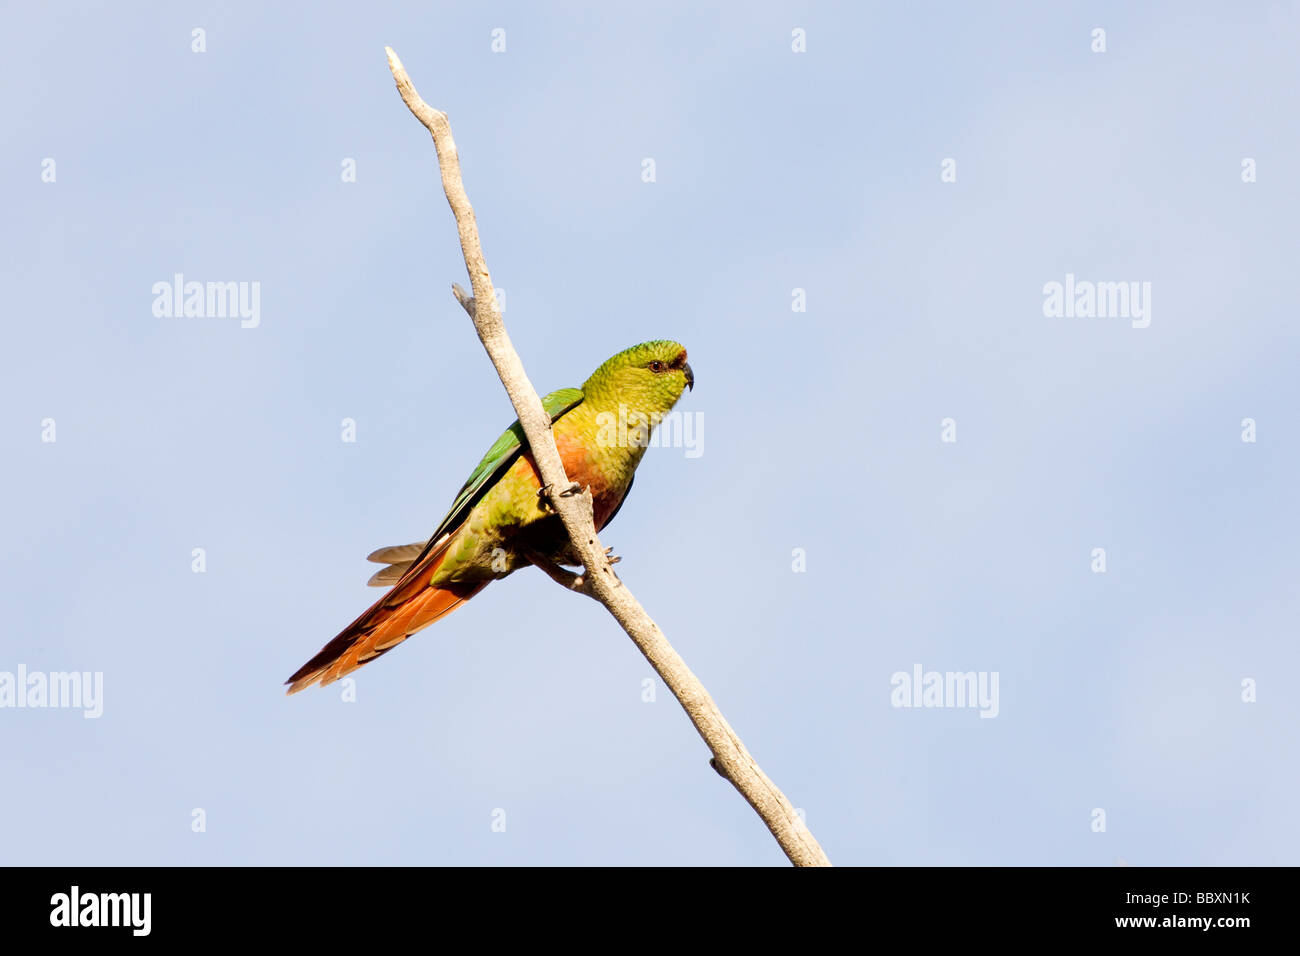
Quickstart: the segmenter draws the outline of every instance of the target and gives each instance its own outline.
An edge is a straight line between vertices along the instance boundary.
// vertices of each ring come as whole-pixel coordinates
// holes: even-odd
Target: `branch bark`
[[[388,63],[403,101],[433,137],[445,194],[454,215],[473,294],[472,301],[457,286],[454,293],[466,309],[516,411],[552,507],[557,512],[586,571],[578,576],[552,565],[541,568],[564,587],[584,593],[602,603],[625,630],[679,702],[712,753],[711,767],[735,786],[761,818],[795,866],[830,866],[829,860],[788,799],[762,771],[701,684],[628,588],[617,578],[595,531],[590,490],[577,490],[567,478],[551,430],[551,422],[504,327],[478,235],[475,216],[463,186],[458,156],[446,114],[429,106],[416,91],[395,51],[386,47]]]

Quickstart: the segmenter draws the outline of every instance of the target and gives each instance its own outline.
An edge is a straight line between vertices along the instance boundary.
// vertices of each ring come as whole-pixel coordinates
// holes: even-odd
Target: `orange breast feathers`
[[[579,436],[556,431],[554,437],[566,474],[570,480],[585,488],[590,488],[593,498],[593,518],[598,532],[618,507],[626,491],[626,485],[612,481],[607,473],[599,467],[599,459],[589,454],[589,449]],[[530,473],[529,477],[539,489],[541,484],[532,455],[525,454]]]

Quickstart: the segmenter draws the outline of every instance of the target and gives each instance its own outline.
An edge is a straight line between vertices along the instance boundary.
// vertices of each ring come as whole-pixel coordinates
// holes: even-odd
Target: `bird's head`
[[[603,408],[614,409],[621,405],[656,420],[670,411],[687,388],[692,388],[694,383],[693,371],[686,360],[688,352],[680,343],[667,340],[656,340],[631,347],[617,354],[602,364],[582,386],[585,399]]]

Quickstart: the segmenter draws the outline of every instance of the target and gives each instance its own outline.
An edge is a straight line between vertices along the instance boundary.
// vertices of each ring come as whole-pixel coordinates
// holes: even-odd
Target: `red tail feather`
[[[324,687],[390,650],[415,633],[449,614],[485,587],[488,581],[432,586],[428,583],[441,563],[450,541],[449,537],[414,565],[394,588],[382,597],[289,678],[289,695],[319,682]]]

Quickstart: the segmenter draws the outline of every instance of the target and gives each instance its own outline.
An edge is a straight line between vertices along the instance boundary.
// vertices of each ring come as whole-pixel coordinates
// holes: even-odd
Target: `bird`
[[[393,649],[411,636],[451,613],[491,583],[540,560],[559,565],[581,566],[558,515],[552,509],[518,419],[493,444],[465,482],[438,528],[425,541],[377,549],[367,559],[385,565],[367,583],[391,588],[287,679],[288,695],[314,685],[326,686]],[[654,428],[695,382],[685,347],[672,340],[654,340],[625,349],[602,363],[580,387],[555,390],[542,399],[567,478],[578,488],[587,488],[592,496],[594,524],[598,532],[612,520],[624,503]]]

